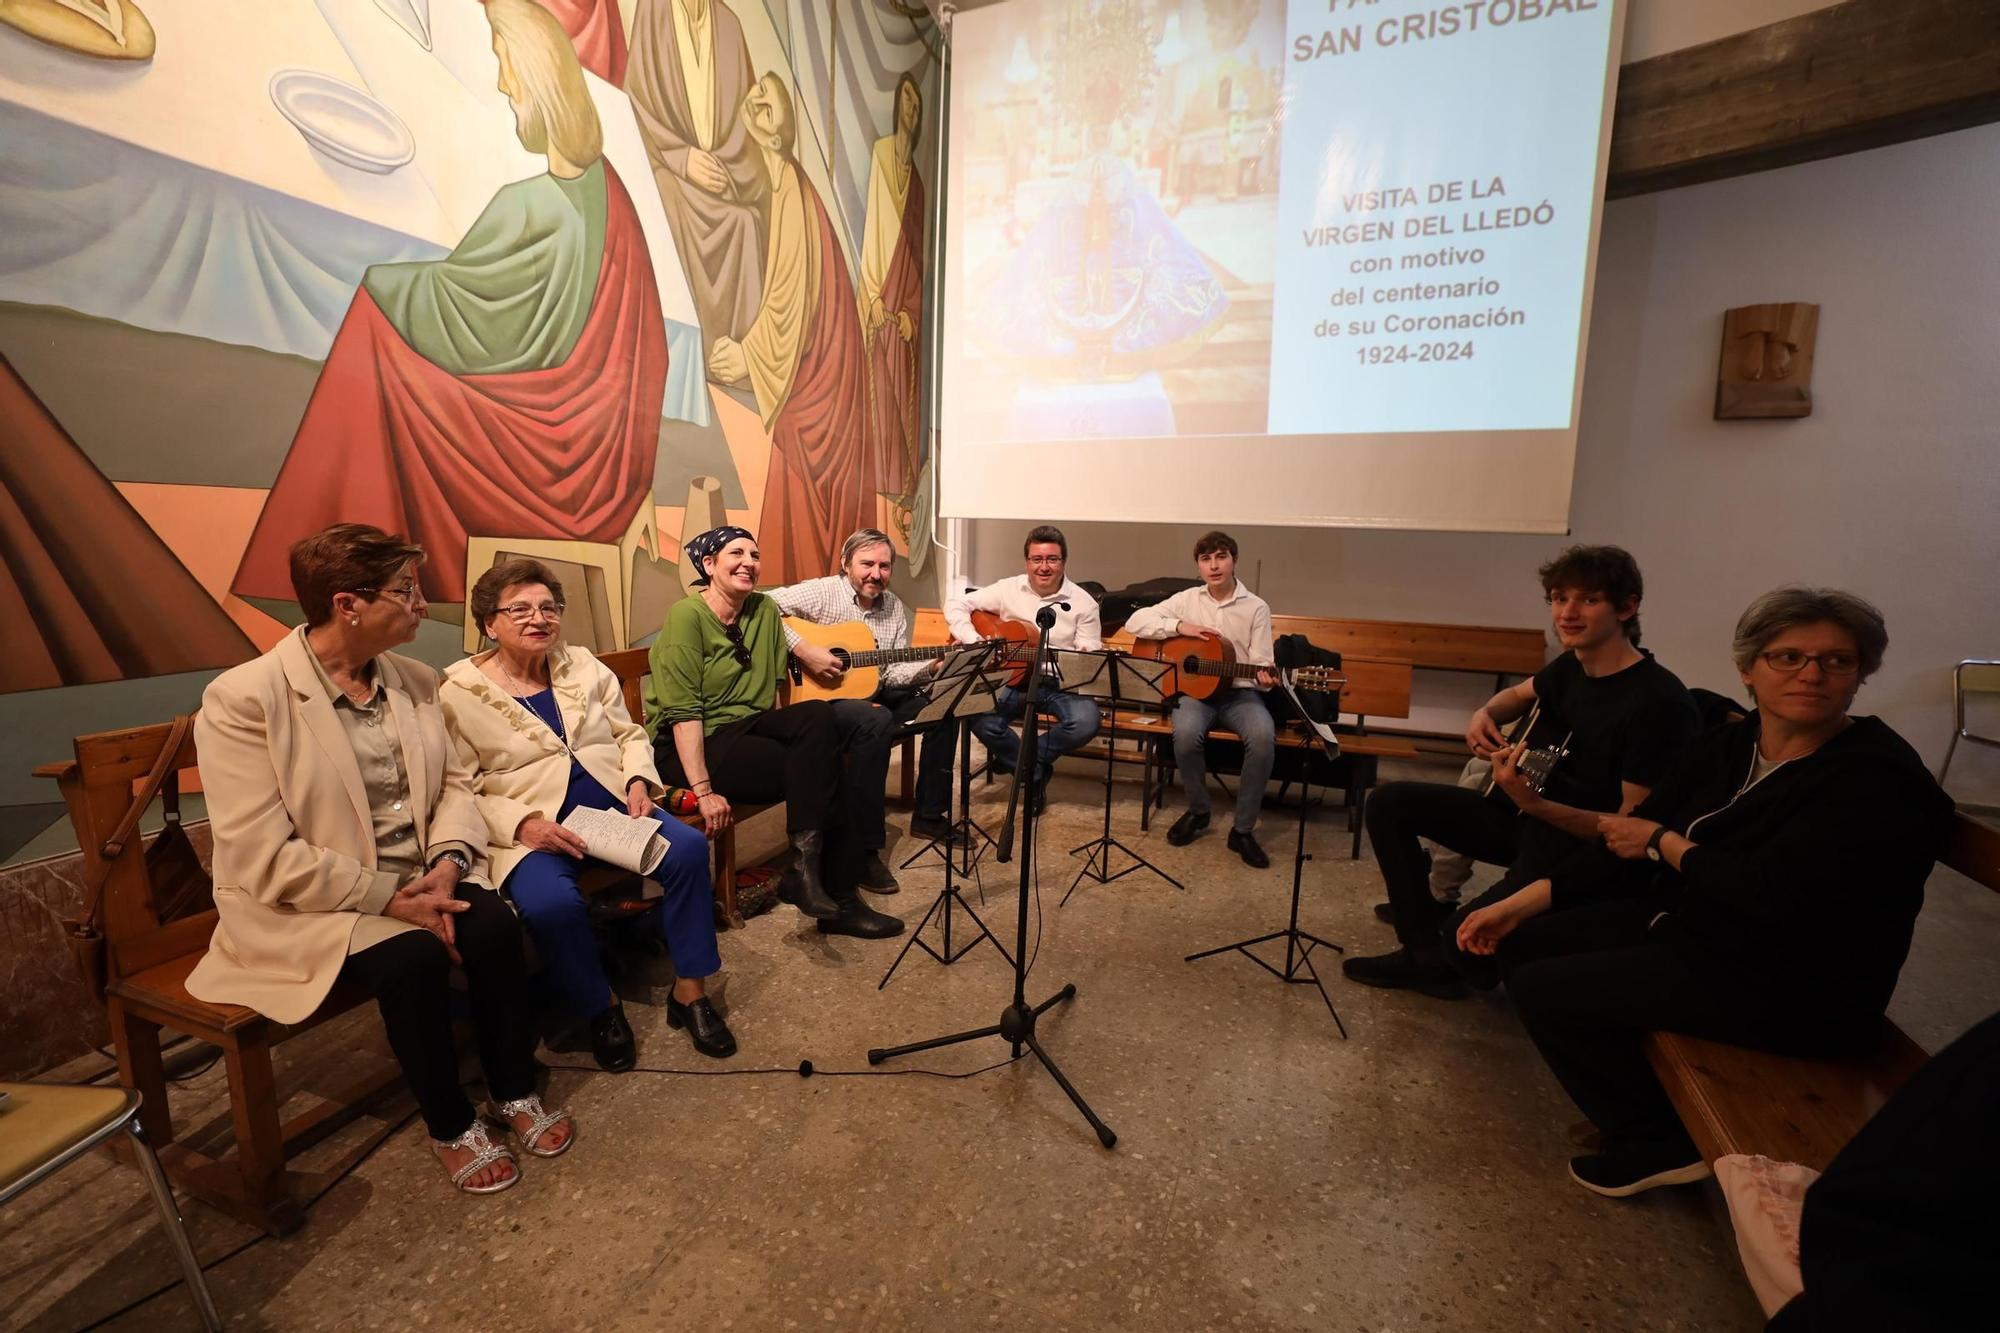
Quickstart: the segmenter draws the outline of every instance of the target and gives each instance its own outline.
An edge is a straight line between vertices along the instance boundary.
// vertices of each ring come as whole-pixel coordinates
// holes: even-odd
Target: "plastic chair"
[[[0,1207],[6,1204],[100,1144],[122,1132],[131,1136],[133,1154],[146,1180],[204,1326],[211,1331],[223,1328],[164,1174],[139,1122],[140,1096],[129,1089],[35,1083],[0,1083]]]
[[[1968,729],[1966,715],[1967,694],[2000,695],[2000,659],[1968,659],[1958,663],[1953,672],[1953,733],[1946,754],[1937,774],[1937,780],[1942,787],[1959,739],[1963,739],[1990,746],[2000,746],[2000,736],[1980,734]]]

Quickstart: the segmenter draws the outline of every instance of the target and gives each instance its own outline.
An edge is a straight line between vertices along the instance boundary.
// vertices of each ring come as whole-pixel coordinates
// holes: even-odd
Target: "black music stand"
[[[1025,1000],[1028,912],[1035,852],[1033,800],[1029,800],[1021,827],[1021,862],[1012,1002],[994,1025],[890,1048],[871,1048],[866,1055],[871,1066],[896,1057],[998,1035],[1008,1042],[1015,1058],[1028,1048],[1094,1130],[1102,1146],[1109,1150],[1116,1144],[1116,1135],[1087,1104],[1035,1038],[1036,1021],[1048,1009],[1075,996],[1077,987],[1071,982],[1039,1004],[1030,1007]],[[1022,762],[1016,765],[1009,797],[1009,811],[996,855],[1003,862],[1010,858],[1016,811],[1020,810],[1024,775],[1031,770],[1038,729],[1037,705],[1043,672],[1037,668],[1028,672],[1023,711]],[[1055,620],[1055,607],[1045,605],[1035,618],[1040,631],[1036,663],[1046,651],[1047,635]]]
[[[950,823],[946,834],[927,840],[898,865],[898,869],[912,868],[927,857],[934,857],[948,866],[955,854],[957,861],[956,874],[969,876],[987,851],[997,846],[996,840],[971,815],[970,727],[961,725],[958,734],[957,778],[959,817]],[[989,677],[995,688],[1006,682],[1004,674],[997,673]]]
[[[1157,705],[1166,698],[1160,684],[1175,669],[1172,663],[1134,657],[1118,651],[1091,652],[1058,650],[1052,655],[1057,658],[1064,690],[1103,701],[1110,723],[1102,730],[1106,741],[1102,832],[1100,837],[1070,850],[1071,857],[1088,851],[1087,859],[1058,906],[1064,906],[1085,879],[1102,885],[1142,870],[1149,871],[1184,893],[1185,885],[1112,836],[1111,819],[1118,706],[1121,701]],[[1110,871],[1112,852],[1121,852],[1133,863],[1115,873]]]
[[[1189,954],[1183,961],[1192,962],[1232,951],[1237,951],[1288,984],[1313,984],[1318,990],[1344,1040],[1349,1036],[1323,983],[1309,959],[1313,949],[1324,946],[1344,954],[1343,947],[1299,929],[1299,913],[1304,864],[1313,858],[1305,849],[1307,814],[1309,809],[1310,755],[1301,767],[1299,811],[1289,921],[1283,929]],[[1283,687],[1291,694],[1310,747],[1317,747],[1331,761],[1338,758],[1338,743],[1330,727],[1313,722],[1287,682]],[[1251,951],[1251,946],[1281,939],[1286,942],[1285,961],[1282,970]]]
[[[938,849],[944,866],[944,886],[916,926],[877,986],[884,989],[913,946],[947,967],[972,950],[982,940],[991,941],[1011,966],[1014,959],[964,898],[955,877],[956,861],[948,838],[931,840],[924,850]],[[987,675],[985,669],[1001,645],[986,643],[951,648],[930,687],[930,699],[905,727],[906,733],[927,729],[946,722],[966,719],[991,711],[994,692],[1005,675]],[[977,932],[954,950],[952,936],[952,917],[954,906],[971,918]],[[935,948],[923,938],[924,929],[941,913],[941,945]],[[992,846],[994,841],[966,815],[964,821]],[[969,874],[979,858],[969,847],[964,873]],[[969,805],[969,788],[961,781],[961,801]],[[960,725],[962,739],[970,730]]]

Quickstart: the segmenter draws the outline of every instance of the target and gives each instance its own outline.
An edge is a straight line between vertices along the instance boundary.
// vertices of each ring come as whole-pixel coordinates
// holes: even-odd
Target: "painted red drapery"
[[[428,552],[420,577],[427,599],[453,603],[465,600],[467,535],[616,542],[651,492],[667,371],[664,325],[651,263],[630,196],[606,162],[607,220],[602,261],[590,315],[568,360],[558,367],[501,374],[454,376],[418,354],[402,339],[363,287],[357,290],[236,575],[233,589],[239,596],[293,600],[287,553],[295,542],[335,522],[358,521],[406,534]]]
[[[7,362],[0,356],[0,534],[0,622],[7,626],[7,646],[0,654],[0,694],[230,667],[257,655],[255,646],[67,433]]]
[[[911,469],[920,467],[919,344],[922,322],[924,187],[921,178],[911,170],[898,236],[880,293],[886,321],[875,331],[869,350],[874,487],[884,494],[898,496],[914,481]],[[915,335],[907,342],[900,336],[898,312],[908,315]]]
[[[829,572],[847,535],[878,520],[867,470],[865,369],[860,327],[847,266],[818,192],[807,186],[803,193],[811,202],[820,257],[820,278],[816,304],[787,397],[772,424],[769,469],[758,533],[764,584],[787,584]]]
[[[628,49],[616,0],[538,0],[561,24],[569,35],[582,66],[615,86],[623,86]]]

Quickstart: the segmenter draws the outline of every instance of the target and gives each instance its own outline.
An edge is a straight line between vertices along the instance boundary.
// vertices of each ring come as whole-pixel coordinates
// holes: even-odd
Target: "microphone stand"
[[[1016,947],[1013,956],[1014,980],[1012,1000],[994,1025],[889,1048],[871,1048],[866,1055],[871,1067],[892,1058],[999,1035],[1008,1042],[1016,1059],[1025,1047],[1030,1050],[1096,1133],[1106,1150],[1116,1145],[1116,1135],[1081,1097],[1036,1038],[1036,1021],[1047,1009],[1075,997],[1076,987],[1072,982],[1032,1008],[1026,1001],[1028,901],[1033,888],[1035,814],[1032,799],[1027,803],[1021,825],[1020,897],[1018,902]],[[1042,681],[1042,663],[1056,615],[1054,606],[1045,606],[1035,615],[1039,632],[1037,648],[1030,667],[1023,709],[1023,734],[1019,760],[1015,764],[1007,814],[996,857],[1001,863],[1011,859],[1014,848],[1013,836],[1025,778],[1039,764],[1037,707]]]
[[[1343,954],[1343,947],[1298,928],[1304,864],[1314,858],[1305,849],[1307,814],[1310,804],[1310,762],[1315,748],[1331,762],[1338,756],[1338,745],[1321,734],[1301,705],[1299,710],[1309,742],[1301,767],[1299,811],[1289,921],[1282,929],[1186,955],[1184,961],[1192,962],[1235,950],[1288,984],[1313,984],[1318,990],[1343,1039],[1349,1037],[1343,1023],[1309,956],[1315,948],[1323,946]],[[1286,941],[1285,962],[1282,970],[1251,951],[1252,946],[1280,939]]]

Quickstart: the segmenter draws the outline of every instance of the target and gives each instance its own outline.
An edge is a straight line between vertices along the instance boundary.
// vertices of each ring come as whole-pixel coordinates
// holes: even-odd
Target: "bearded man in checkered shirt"
[[[935,661],[885,665],[873,699],[836,699],[831,706],[848,759],[846,823],[857,847],[866,853],[859,880],[862,887],[884,894],[897,892],[897,881],[880,855],[886,842],[885,791],[891,752],[904,724],[922,708],[927,682],[939,664]],[[866,527],[848,536],[841,550],[841,573],[770,590],[769,595],[785,615],[825,625],[860,620],[869,627],[878,649],[910,647],[911,621],[908,609],[887,586],[893,572],[894,548],[886,533]],[[921,748],[911,834],[924,839],[949,836],[948,809],[953,737],[939,732],[926,736]],[[802,668],[822,685],[837,684],[844,665],[830,650],[807,642],[788,628],[787,643]]]

